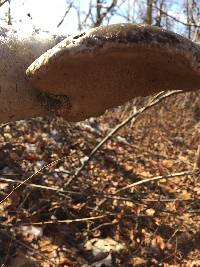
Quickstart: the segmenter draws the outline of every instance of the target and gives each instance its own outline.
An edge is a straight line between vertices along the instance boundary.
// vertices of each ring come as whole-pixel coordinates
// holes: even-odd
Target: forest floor
[[[8,124],[0,128],[0,199],[5,199],[0,205],[0,266],[12,267],[89,266],[200,266],[200,178],[198,170],[194,171],[195,157],[200,140],[200,93],[188,93],[168,98],[140,115],[137,120],[126,125],[104,144],[94,155],[78,176],[74,177],[76,171],[84,162],[92,150],[113,128],[127,117],[135,104],[135,109],[145,104],[145,100],[137,100],[131,105],[109,111],[99,118],[75,124],[69,124],[60,119],[40,118]],[[34,174],[27,183],[15,188],[19,183]],[[45,164],[51,164],[44,168]]]

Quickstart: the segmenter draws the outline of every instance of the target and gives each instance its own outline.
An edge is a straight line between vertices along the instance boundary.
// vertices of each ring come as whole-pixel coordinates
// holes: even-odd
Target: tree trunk
[[[160,0],[159,6],[157,10],[156,22],[155,26],[161,27],[161,23],[163,14],[162,12],[164,4],[164,0],[162,0],[161,2]]]
[[[152,15],[153,7],[152,9],[153,0],[147,0],[147,9],[146,13],[145,22],[146,24],[151,25],[152,23]]]
[[[100,26],[102,22],[101,11],[102,5],[101,0],[97,0],[96,3],[96,21],[94,25],[94,27],[96,27]]]
[[[48,102],[50,98],[46,97],[35,89],[34,90],[26,79],[25,72],[27,67],[39,56],[48,49],[52,47],[56,43],[55,38],[50,37],[49,40],[39,39],[38,36],[24,39],[19,37],[12,31],[4,28],[0,28],[0,98],[0,123],[17,120],[26,119],[39,116],[50,115],[51,111],[48,107]]]

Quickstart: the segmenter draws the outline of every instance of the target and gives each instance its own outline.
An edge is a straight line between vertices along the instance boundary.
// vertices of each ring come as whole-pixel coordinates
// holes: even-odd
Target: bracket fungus
[[[137,96],[146,96],[159,91],[179,89],[189,91],[200,89],[200,72],[199,68],[200,58],[200,46],[179,35],[156,27],[130,24],[117,24],[97,27],[75,37],[68,37],[56,45],[57,41],[51,36],[45,39],[34,36],[27,38],[20,38],[12,31],[0,28],[0,122],[6,122],[14,120],[27,119],[38,116],[51,115],[59,115],[70,121],[78,121],[102,114],[106,109],[120,105]]]
[[[133,98],[139,96],[146,96],[164,90],[179,90],[192,91],[200,89],[200,72],[199,68],[200,60],[200,46],[185,38],[177,34],[155,27],[145,25],[123,24],[113,24],[115,25],[103,26],[92,29],[78,36],[67,38],[41,56],[34,62],[29,67],[26,72],[28,78],[33,87],[52,95],[65,96],[67,100],[65,105],[57,111],[57,114],[63,116],[66,120],[73,121],[78,121],[83,120],[91,116],[97,116],[103,113],[106,109],[120,105]]]

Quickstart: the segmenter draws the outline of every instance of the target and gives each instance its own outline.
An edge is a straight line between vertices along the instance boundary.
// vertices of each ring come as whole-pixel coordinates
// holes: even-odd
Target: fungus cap
[[[103,113],[106,109],[120,105],[133,98],[139,96],[146,96],[158,91],[167,90],[195,90],[200,88],[200,73],[199,69],[200,57],[200,46],[185,38],[177,34],[155,27],[142,25],[126,24],[114,24],[116,25],[102,26],[90,30],[78,36],[67,38],[41,56],[29,66],[26,73],[28,78],[34,87],[42,91],[58,96],[66,96],[68,100],[64,108],[61,108],[57,113],[69,121],[80,121],[92,116],[97,116]]]

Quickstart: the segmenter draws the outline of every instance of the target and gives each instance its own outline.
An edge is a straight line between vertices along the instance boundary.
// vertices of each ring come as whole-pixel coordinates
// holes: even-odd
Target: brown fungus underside
[[[192,42],[174,33],[155,27],[141,25],[125,24],[115,24],[117,25],[103,26],[92,29],[87,32],[73,38],[68,38],[64,40],[56,46],[45,53],[32,64],[27,70],[27,76],[34,87],[42,91],[55,95],[66,96],[69,100],[68,105],[64,106],[56,113],[71,121],[80,121],[92,116],[97,116],[103,113],[106,109],[120,105],[133,98],[139,96],[146,96],[164,90],[196,90],[200,88],[200,73],[199,69],[200,55],[200,47]]]

